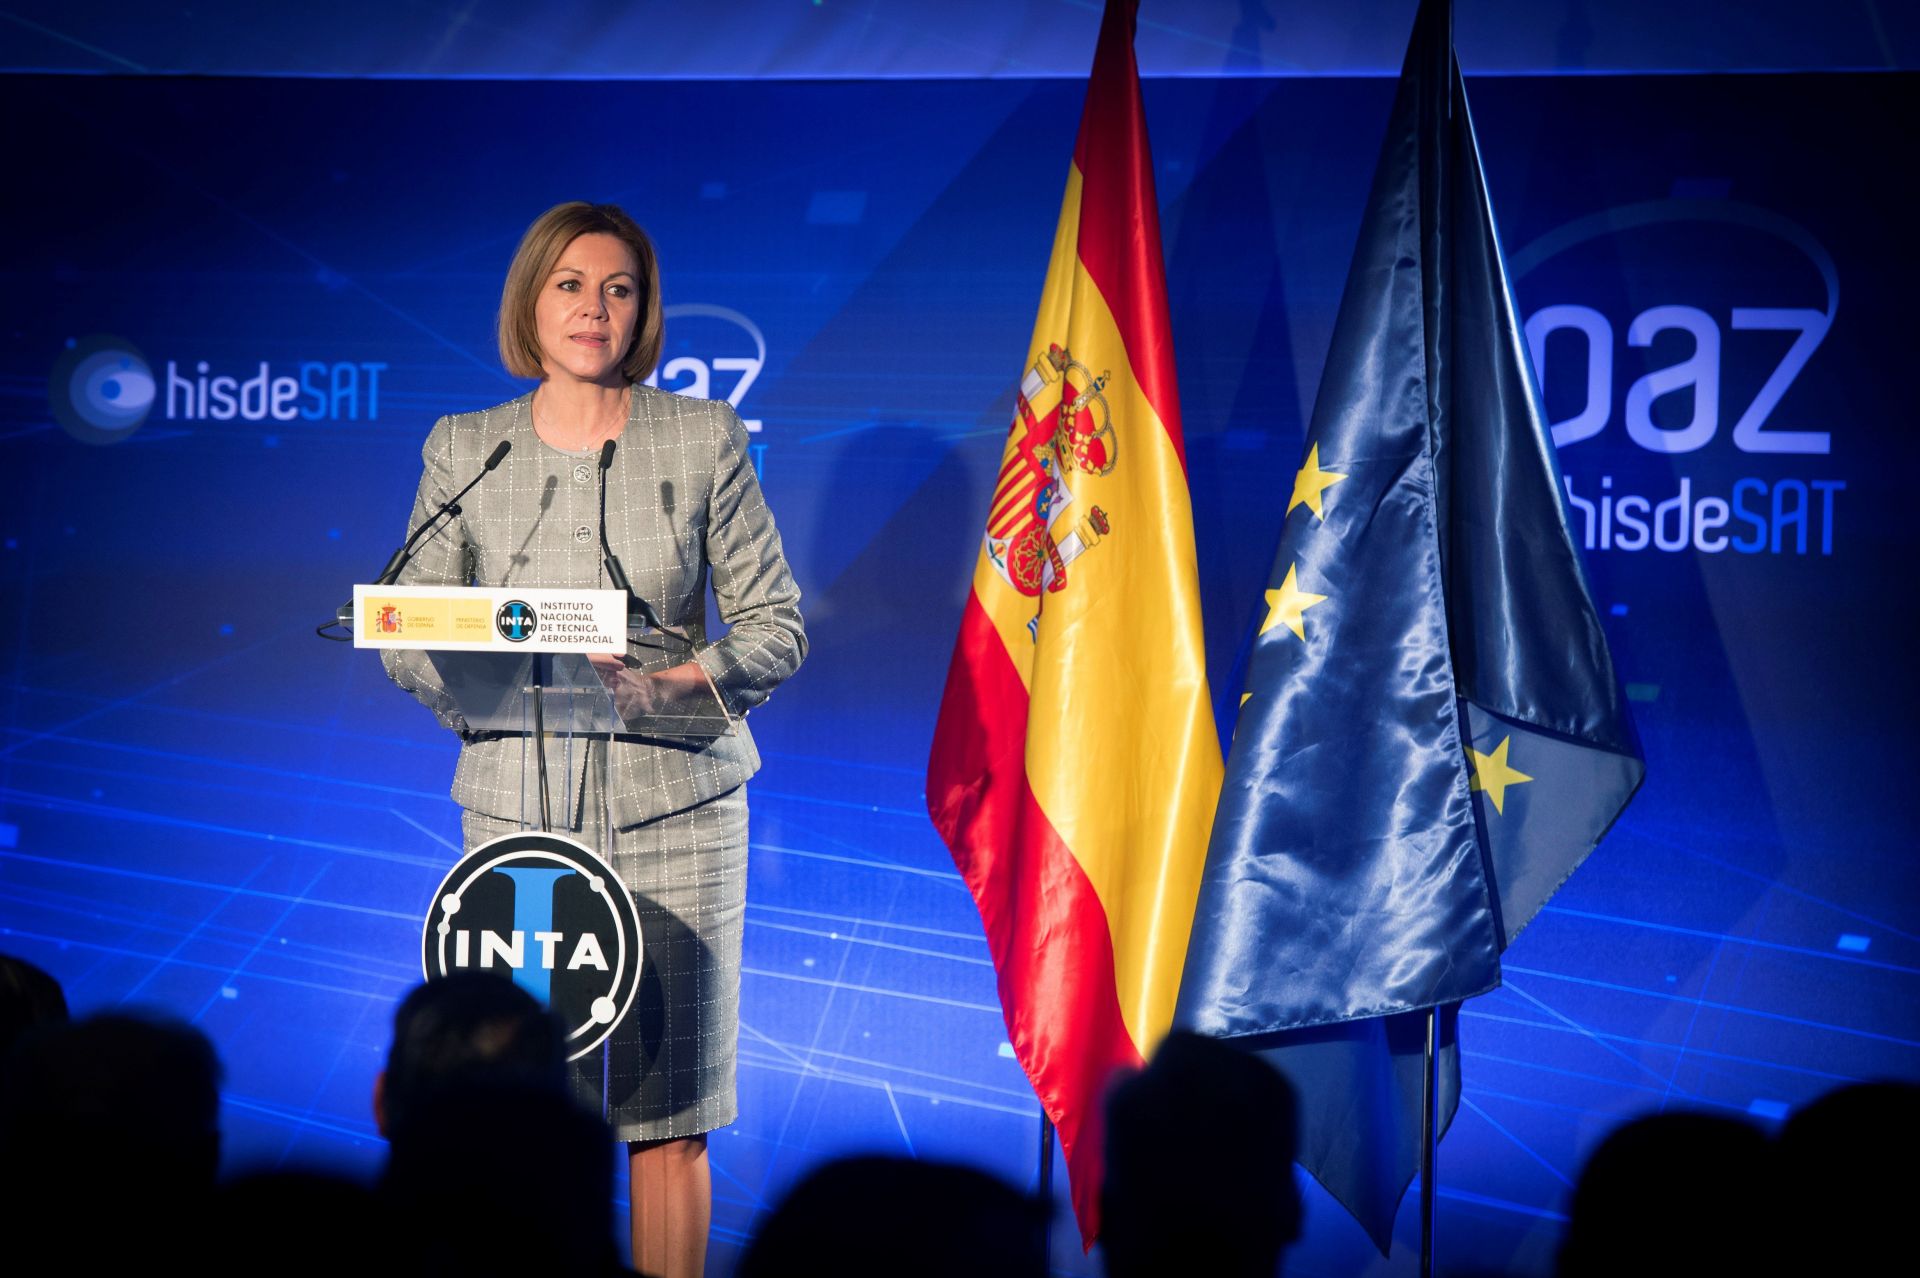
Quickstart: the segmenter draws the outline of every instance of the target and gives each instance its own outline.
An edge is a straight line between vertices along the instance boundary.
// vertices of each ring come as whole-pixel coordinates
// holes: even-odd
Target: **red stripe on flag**
[[[997,514],[1008,502],[1033,493],[1048,479],[1044,472],[1032,472],[1011,477],[1003,481],[997,489],[994,498],[994,509]]]
[[[928,808],[980,910],[993,959],[1010,1042],[1058,1133],[1068,1168],[1074,1207],[1087,1246],[1096,1238],[1104,1140],[1102,1099],[1114,1072],[1143,1065],[1120,1014],[1110,929],[1102,905],[1084,872],[1035,800],[1024,769],[1028,695],[990,618],[970,591],[937,723],[928,773]]]
[[[1135,0],[1108,0],[1075,149],[1075,163],[1083,179],[1077,255],[1109,308],[1122,339],[1134,378],[1162,422],[1185,472],[1184,440],[1175,379],[1175,362],[1166,299],[1160,230],[1149,143],[1134,52]]]
[[[1040,480],[1036,478],[1026,481],[1000,495],[996,495],[994,508],[989,515],[989,529],[996,536],[1004,535],[1003,529],[1017,523],[1023,518],[1033,515],[1033,498],[1040,486]]]

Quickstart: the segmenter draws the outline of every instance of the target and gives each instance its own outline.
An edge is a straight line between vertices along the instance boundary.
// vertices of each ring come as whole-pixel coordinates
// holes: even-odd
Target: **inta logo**
[[[578,1059],[599,1045],[631,1007],[639,987],[643,953],[639,918],[632,899],[610,867],[586,846],[566,836],[525,830],[487,841],[457,863],[438,889],[423,930],[423,970],[428,981],[472,969],[498,971],[552,1009],[566,1028],[568,1059]]]
[[[117,444],[130,437],[147,418],[155,402],[156,386],[150,367],[139,350],[122,338],[102,334],[71,342],[55,364],[49,381],[49,397],[54,418],[72,438],[93,445]]]
[[[533,637],[539,627],[539,616],[529,603],[521,600],[511,600],[502,604],[496,612],[495,623],[498,633],[509,642],[524,642]]]

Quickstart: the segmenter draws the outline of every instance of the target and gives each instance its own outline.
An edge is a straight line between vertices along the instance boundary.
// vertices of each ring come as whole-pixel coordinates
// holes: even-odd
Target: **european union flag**
[[[1445,4],[1427,0],[1416,20],[1265,600],[1194,923],[1176,1022],[1209,1034],[1244,1039],[1289,1075],[1301,1092],[1301,1161],[1387,1250],[1397,1207],[1418,1163],[1425,1008],[1442,1007],[1440,1115],[1450,1120],[1459,1094],[1454,1005],[1500,984],[1500,954],[1602,837],[1639,784],[1645,767],[1560,501],[1560,478],[1495,230]]]

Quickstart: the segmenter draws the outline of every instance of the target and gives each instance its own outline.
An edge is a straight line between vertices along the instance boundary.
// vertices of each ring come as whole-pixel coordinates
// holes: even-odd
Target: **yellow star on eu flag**
[[[1533,777],[1515,770],[1507,763],[1511,737],[1504,738],[1490,754],[1469,748],[1473,774],[1470,784],[1470,790],[1486,792],[1497,812],[1504,815],[1504,794],[1508,786],[1532,781]]]
[[[1324,519],[1322,495],[1326,489],[1348,477],[1346,474],[1322,470],[1318,464],[1317,443],[1311,447],[1306,463],[1297,471],[1290,501],[1286,513],[1304,503],[1317,518]]]
[[[1278,624],[1283,624],[1299,638],[1305,640],[1303,615],[1306,610],[1323,602],[1328,596],[1309,593],[1300,589],[1296,581],[1297,565],[1291,565],[1280,589],[1263,592],[1270,610],[1259,632],[1262,636]]]

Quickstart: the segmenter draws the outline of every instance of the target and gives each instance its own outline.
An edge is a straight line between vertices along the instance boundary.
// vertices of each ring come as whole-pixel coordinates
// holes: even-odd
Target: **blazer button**
[[[585,463],[579,463],[573,469],[572,474],[575,482],[582,485],[593,483],[593,468]]]
[[[583,524],[574,529],[573,535],[575,542],[584,544],[591,542],[594,538],[594,533],[591,526]]]

